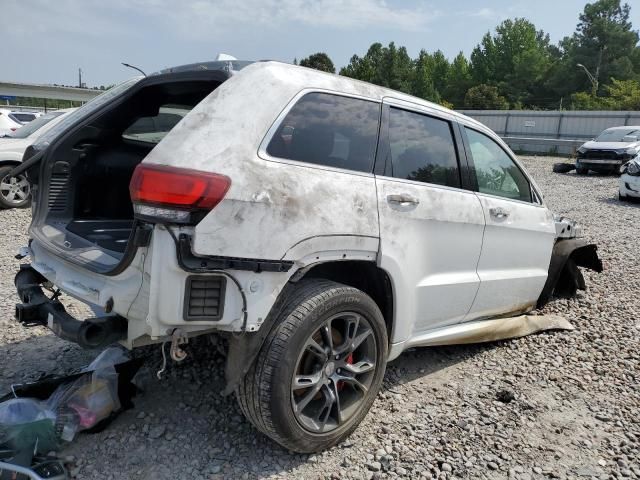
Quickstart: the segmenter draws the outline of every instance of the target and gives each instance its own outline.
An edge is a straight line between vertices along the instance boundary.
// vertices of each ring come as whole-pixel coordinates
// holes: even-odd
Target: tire
[[[581,175],[587,175],[589,171],[589,169],[585,167],[577,167],[576,165],[576,174]]]
[[[11,208],[24,208],[30,205],[31,191],[31,187],[25,175],[21,174],[16,177],[9,176],[9,172],[15,168],[14,166],[4,166],[0,168],[0,208],[8,209]]]
[[[619,193],[618,196],[619,201],[625,201],[627,200],[627,196],[625,195],[623,195]]]
[[[367,414],[382,383],[388,352],[388,340],[384,319],[376,303],[362,291],[331,281],[319,279],[302,280],[280,309],[274,325],[253,364],[235,393],[243,414],[256,428],[284,447],[294,452],[309,453],[324,450],[340,442],[351,434]],[[348,350],[358,341],[356,350]]]
[[[553,172],[556,173],[567,173],[575,169],[575,165],[567,163],[555,163],[552,168]]]

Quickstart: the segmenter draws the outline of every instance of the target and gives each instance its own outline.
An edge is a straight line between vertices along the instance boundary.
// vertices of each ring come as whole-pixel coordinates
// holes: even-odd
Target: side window
[[[449,122],[429,116],[394,108],[390,108],[389,138],[392,172],[393,177],[406,179],[453,187],[460,187],[460,177],[456,149],[451,127]]]
[[[156,116],[150,117],[139,117],[123,132],[122,136],[127,139],[156,144],[160,142],[168,132],[180,122],[183,117],[187,115],[192,107],[190,106],[178,106],[161,106]]]
[[[309,93],[301,98],[286,115],[267,147],[267,153],[275,157],[365,172],[372,172],[376,145],[380,110],[380,104],[365,100],[322,93]]]
[[[529,182],[520,169],[499,145],[487,136],[471,129],[465,128],[469,143],[478,185],[479,192],[532,203],[531,188]]]

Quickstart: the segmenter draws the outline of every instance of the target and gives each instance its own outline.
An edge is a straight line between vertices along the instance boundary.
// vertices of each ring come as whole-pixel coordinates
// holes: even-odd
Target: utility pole
[[[579,63],[578,62],[577,67],[582,68],[585,72],[588,78],[592,85],[592,96],[596,96],[598,88],[599,83],[598,80],[597,75],[599,75],[600,62],[598,62],[598,65],[596,71],[596,76],[593,75],[583,64]]]
[[[82,72],[81,68],[78,68],[78,88],[82,88]]]

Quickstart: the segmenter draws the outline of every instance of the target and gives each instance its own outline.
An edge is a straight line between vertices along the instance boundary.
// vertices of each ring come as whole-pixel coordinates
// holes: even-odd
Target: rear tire
[[[10,165],[0,167],[0,208],[8,209],[11,208],[24,208],[29,206],[31,197],[31,187],[24,173],[14,177],[9,174],[15,167]]]
[[[303,453],[315,452],[329,448],[349,436],[367,414],[382,383],[388,352],[388,340],[384,319],[376,303],[362,291],[331,281],[319,279],[309,279],[300,282],[285,303],[257,358],[236,391],[238,402],[245,417],[259,430],[287,449]]]

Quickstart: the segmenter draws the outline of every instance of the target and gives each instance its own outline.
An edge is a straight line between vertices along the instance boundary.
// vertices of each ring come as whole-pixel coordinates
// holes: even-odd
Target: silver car
[[[583,144],[577,151],[576,173],[581,174],[587,174],[590,170],[599,173],[617,173],[622,165],[638,155],[640,151],[640,126],[622,126],[609,128],[605,130],[596,138]]]

